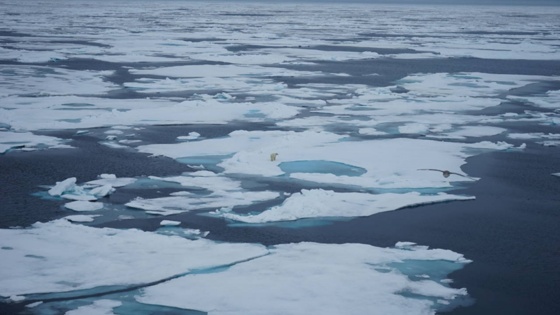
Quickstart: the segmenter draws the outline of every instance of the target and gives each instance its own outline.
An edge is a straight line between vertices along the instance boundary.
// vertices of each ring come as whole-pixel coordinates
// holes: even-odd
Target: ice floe
[[[175,214],[187,211],[227,207],[241,206],[274,199],[278,197],[280,193],[269,191],[219,191],[206,195],[197,195],[186,193],[172,196],[148,199],[138,197],[127,203],[126,206],[132,208],[144,210],[149,214],[160,215],[164,215]]]
[[[416,275],[406,275],[399,270],[400,266],[419,264],[435,265],[445,262],[441,267],[446,269],[460,266],[468,262],[463,256],[450,251],[411,246],[407,249],[395,248],[382,248],[358,244],[332,244],[300,243],[272,246],[267,255],[211,272],[190,274],[147,288],[136,298],[139,302],[189,309],[200,310],[212,315],[227,314],[309,314],[313,313],[330,314],[434,314],[439,300],[451,303],[466,296],[466,290],[450,288],[436,278],[412,280]],[[187,288],[198,288],[193,291]]]
[[[46,223],[37,223],[26,229],[0,229],[0,296],[24,295],[38,293],[74,291],[94,288],[102,286],[125,286],[152,282],[187,273],[194,270],[211,268],[234,263],[267,254],[267,250],[263,246],[254,244],[237,244],[217,243],[203,239],[195,241],[132,229],[126,230],[93,228],[71,223],[66,220],[57,220]]]
[[[71,146],[64,144],[64,140],[54,137],[42,135],[37,135],[30,132],[22,132],[4,131],[0,129],[0,154],[6,153],[7,151],[17,149],[29,151],[45,148],[71,148]]]
[[[513,147],[505,142],[495,143],[488,142],[468,143],[447,142],[416,139],[394,139],[351,141],[342,141],[344,136],[322,131],[287,132],[281,131],[234,131],[228,137],[183,143],[150,145],[137,147],[142,152],[170,156],[181,161],[185,156],[185,152],[199,157],[224,156],[222,162],[218,161],[217,166],[223,168],[225,174],[241,174],[257,176],[277,176],[286,174],[282,169],[280,163],[287,163],[299,161],[307,161],[310,167],[317,161],[325,161],[341,163],[351,167],[366,169],[365,173],[359,176],[351,176],[331,172],[328,166],[322,171],[306,171],[304,167],[300,172],[294,172],[287,175],[293,178],[326,183],[373,187],[393,188],[448,187],[450,183],[438,176],[417,171],[423,168],[440,168],[458,172],[467,157],[485,150],[501,150]],[[272,152],[279,153],[277,160],[271,162],[269,156]],[[453,178],[457,181],[468,181],[468,178]]]
[[[386,211],[395,210],[404,207],[448,201],[468,200],[475,198],[441,193],[434,195],[422,195],[416,192],[400,194],[392,193],[379,194],[357,193],[339,193],[332,191],[317,189],[314,190],[303,190],[299,193],[293,194],[284,201],[281,205],[273,207],[257,214],[251,214],[247,215],[234,213],[229,211],[218,210],[214,213],[228,219],[249,223],[261,223],[298,220],[304,218],[349,217],[367,216]]]
[[[68,209],[80,212],[85,211],[94,211],[102,209],[104,207],[103,203],[99,202],[82,201],[78,200],[80,201],[76,201],[70,202],[65,204],[64,207]]]
[[[175,226],[180,225],[181,222],[180,221],[166,220],[162,220],[160,223],[160,225],[165,226]]]

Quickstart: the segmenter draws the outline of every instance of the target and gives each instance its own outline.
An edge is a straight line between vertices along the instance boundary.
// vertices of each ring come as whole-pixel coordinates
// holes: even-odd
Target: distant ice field
[[[0,22],[0,164],[4,205],[1,209],[0,306],[41,314],[139,314],[150,311],[180,310],[194,314],[306,314],[317,312],[328,314],[433,314],[469,303],[468,287],[452,284],[449,275],[471,261],[451,249],[433,249],[400,239],[384,248],[362,235],[343,245],[332,235],[311,243],[297,231],[377,216],[405,209],[421,213],[425,207],[446,203],[451,212],[457,204],[474,204],[479,196],[469,188],[485,182],[484,173],[467,171],[467,161],[492,154],[521,154],[559,146],[560,133],[559,7],[437,6],[236,3],[175,1],[123,1],[118,3],[59,0],[45,2],[44,10],[37,10],[35,1],[4,1]],[[284,230],[285,241],[271,242],[265,234],[272,229]],[[231,231],[248,231],[251,242],[240,242]],[[556,180],[559,168],[548,173]]]

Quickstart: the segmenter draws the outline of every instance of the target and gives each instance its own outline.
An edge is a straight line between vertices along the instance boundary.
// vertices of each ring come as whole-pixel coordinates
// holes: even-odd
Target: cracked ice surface
[[[453,265],[461,265],[468,262],[462,255],[450,251],[411,246],[392,248],[382,248],[358,244],[333,244],[300,243],[272,246],[267,255],[214,272],[187,275],[146,289],[136,299],[143,303],[162,305],[206,311],[209,315],[232,314],[384,314],[434,314],[435,298],[448,303],[467,294],[466,289],[453,289],[442,284],[441,279],[426,279],[413,281],[390,264],[399,262],[420,261],[436,265],[438,261],[447,261]],[[407,298],[406,293],[416,294],[419,298]],[[185,290],[189,290],[189,294],[184,294]]]
[[[37,223],[26,229],[0,229],[0,296],[24,295],[35,293],[62,292],[88,289],[102,286],[143,284],[171,277],[197,269],[210,268],[256,257],[268,253],[264,246],[253,244],[239,244],[217,243],[205,239],[189,240],[178,237],[171,237],[133,229],[127,230],[93,228],[70,223],[65,220],[57,220],[46,223]]]

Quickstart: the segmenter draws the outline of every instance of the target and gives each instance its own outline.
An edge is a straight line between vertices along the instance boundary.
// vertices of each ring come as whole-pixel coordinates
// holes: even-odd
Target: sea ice
[[[181,222],[180,221],[166,220],[162,220],[160,223],[161,226],[176,226],[181,224]]]
[[[284,201],[281,205],[270,208],[258,214],[254,214],[244,215],[231,212],[225,212],[217,211],[215,213],[229,219],[249,223],[260,223],[297,220],[304,218],[349,217],[369,216],[381,212],[394,210],[405,207],[410,206],[456,200],[470,200],[475,198],[441,193],[434,195],[424,195],[414,192],[402,194],[389,193],[381,194],[355,193],[340,193],[319,189],[313,190],[303,190],[299,193],[293,194]]]
[[[84,211],[94,211],[102,209],[104,207],[103,203],[99,202],[81,201],[74,201],[65,204],[64,207],[68,209],[81,212]]]
[[[268,249],[270,254],[210,272],[193,273],[147,288],[136,298],[139,302],[205,311],[210,315],[230,314],[418,314],[435,314],[437,299],[452,303],[458,298],[467,296],[466,289],[455,289],[438,283],[436,279],[413,281],[390,264],[398,262],[415,261],[429,264],[444,260],[459,266],[469,262],[462,255],[449,251],[421,247],[408,249],[382,248],[359,244],[333,244],[299,243],[273,246]],[[407,294],[415,295],[409,298]]]
[[[100,174],[98,179],[86,182],[85,184],[87,185],[102,186],[106,186],[108,185],[112,187],[123,187],[129,185],[133,183],[138,179],[134,178],[130,178],[124,177],[117,178],[116,175],[112,174]],[[103,191],[99,191],[99,193],[101,192]]]
[[[68,145],[65,145],[63,140],[55,137],[40,135],[36,135],[30,132],[22,132],[4,131],[0,130],[0,154],[6,153],[8,150],[19,148],[19,149],[32,150],[44,147],[45,148],[72,148]],[[0,107],[0,113],[3,111]],[[0,121],[4,121],[1,117]]]
[[[186,136],[178,136],[177,139],[180,140],[194,140],[200,137],[201,136],[200,133],[196,132],[191,132]]]
[[[95,228],[71,223],[64,219],[43,223],[37,223],[26,229],[0,229],[0,296],[24,295],[36,293],[75,291],[105,286],[122,286],[147,283],[169,278],[195,270],[227,265],[267,254],[267,249],[258,244],[239,244],[217,243],[205,239],[191,240],[132,229],[124,230],[105,228]]]
[[[75,176],[59,182],[48,191],[49,195],[54,196],[59,196],[65,199],[80,201],[93,201],[104,197],[114,192],[116,187],[120,187],[128,185],[136,181],[136,178],[118,178],[112,174],[101,174],[99,179],[92,181],[90,181],[82,185],[77,185]],[[80,207],[89,208],[93,207],[90,203],[84,202],[86,203],[71,203],[66,205],[66,207],[75,210]]]
[[[269,191],[256,192],[248,191],[217,191],[207,195],[184,195],[182,194],[165,197],[149,199],[137,198],[125,204],[127,207],[144,210],[151,214],[160,215],[166,215],[195,210],[214,208],[229,207],[246,205],[250,205],[257,202],[271,200],[278,197],[280,193]]]
[[[114,315],[112,310],[116,307],[122,305],[122,302],[113,300],[104,299],[102,300],[95,300],[92,304],[79,307],[77,309],[66,312],[65,315]]]
[[[440,175],[417,171],[426,168],[437,168],[460,172],[460,166],[465,163],[466,158],[480,152],[491,150],[504,150],[513,146],[504,142],[493,143],[485,141],[476,143],[445,142],[419,139],[392,139],[353,141],[343,141],[343,136],[323,131],[306,131],[302,132],[284,131],[234,131],[228,137],[181,143],[140,146],[139,151],[181,159],[187,151],[194,156],[210,156],[234,154],[217,165],[225,169],[224,174],[241,174],[257,176],[277,176],[285,174],[279,166],[283,162],[306,161],[329,161],[365,169],[366,173],[360,176],[337,176],[333,174],[319,174],[302,172],[289,174],[291,178],[327,183],[360,186],[371,188],[393,188],[450,187],[449,180],[458,181],[468,181],[473,180],[465,177],[457,177],[447,180]],[[270,161],[270,153],[278,153],[277,161]]]
[[[73,189],[75,186],[77,178],[76,177],[72,177],[64,180],[60,182],[57,182],[55,186],[48,190],[48,193],[52,196],[60,196],[64,193]]]

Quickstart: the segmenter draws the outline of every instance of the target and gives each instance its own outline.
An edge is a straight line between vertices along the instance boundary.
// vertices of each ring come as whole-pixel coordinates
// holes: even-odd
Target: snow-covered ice
[[[64,207],[71,210],[81,212],[94,211],[102,209],[104,207],[103,203],[100,202],[96,202],[84,201],[79,200],[77,201],[70,202],[65,204]]]
[[[45,134],[63,134],[70,130],[77,142],[94,136],[107,149],[171,157],[198,170],[181,174],[138,174],[128,178],[102,173],[97,179],[53,178],[47,194],[55,199],[66,199],[64,207],[76,211],[92,211],[119,208],[118,219],[146,215],[113,203],[108,196],[123,189],[124,205],[161,216],[199,209],[225,219],[251,224],[308,219],[364,216],[421,204],[475,199],[448,191],[477,180],[461,169],[469,157],[497,150],[524,150],[530,143],[559,146],[560,135],[549,131],[560,123],[558,77],[548,66],[558,59],[558,7],[408,6],[349,4],[283,4],[280,11],[277,5],[240,3],[152,1],[136,6],[124,1],[96,6],[86,2],[50,1],[50,10],[39,10],[29,1],[6,0],[0,26],[0,62],[0,154],[55,148],[70,148],[64,139]],[[449,279],[434,276],[429,270],[444,270],[446,275],[467,262],[460,254],[400,242],[392,250],[357,244],[285,244],[266,248],[262,245],[218,243],[202,239],[208,232],[174,226],[180,221],[162,220],[156,233],[133,230],[100,229],[76,224],[96,221],[97,215],[74,215],[23,229],[0,230],[0,295],[18,302],[28,294],[84,290],[107,286],[127,286],[171,279],[138,292],[137,301],[203,311],[213,314],[365,314],[433,314],[437,308],[466,295],[466,290],[448,288]],[[115,314],[122,302],[108,298],[81,304],[66,314]],[[184,125],[184,129],[169,136],[151,132],[165,125]],[[412,275],[406,273],[406,264],[429,264],[428,270]],[[523,132],[522,125],[547,126],[547,131]],[[456,174],[448,177],[424,169],[447,170]],[[517,73],[510,65],[534,62]],[[128,196],[147,187],[146,197]]]
[[[64,144],[64,140],[54,137],[34,134],[30,132],[20,132],[4,131],[0,130],[0,154],[4,153],[11,149],[20,149],[28,151],[31,150],[35,150],[43,148],[71,148],[71,146]]]
[[[338,244],[297,243],[272,246],[267,255],[211,272],[189,274],[145,289],[137,299],[141,302],[205,311],[212,315],[225,314],[362,314],[435,314],[435,298],[451,303],[467,294],[466,290],[450,288],[436,279],[413,281],[391,264],[415,261],[430,264],[445,260],[451,265],[462,265],[468,262],[462,255],[449,251],[420,247],[407,249],[391,248],[381,248],[359,244]],[[415,297],[406,297],[412,293]]]
[[[290,221],[305,218],[350,217],[368,216],[376,213],[398,209],[404,207],[448,201],[473,199],[473,197],[467,197],[442,193],[434,195],[422,195],[414,192],[403,194],[386,193],[382,194],[352,193],[341,193],[316,189],[317,190],[304,190],[287,198],[281,205],[273,207],[258,214],[248,215],[237,214],[230,212],[222,212],[218,211],[217,214],[229,219],[249,223],[263,223],[281,221]]]
[[[162,220],[160,223],[161,226],[175,226],[180,225],[181,222],[180,221],[168,220]]]
[[[37,223],[26,229],[0,229],[0,296],[24,295],[35,293],[61,292],[88,289],[103,286],[125,286],[152,282],[182,274],[198,269],[204,269],[234,263],[266,254],[267,250],[263,246],[255,244],[239,244],[217,243],[203,239],[195,241],[132,229],[126,230],[103,228],[93,228],[71,223],[66,220],[57,220],[46,223]]]

